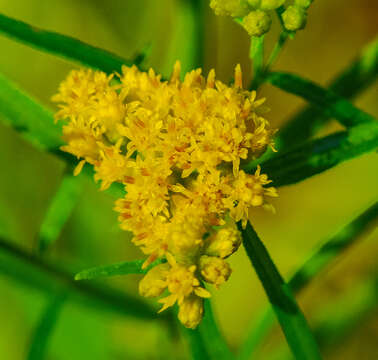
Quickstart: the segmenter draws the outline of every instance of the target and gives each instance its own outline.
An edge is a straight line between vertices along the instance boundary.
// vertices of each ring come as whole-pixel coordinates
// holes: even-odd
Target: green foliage
[[[349,247],[360,239],[362,233],[366,233],[368,229],[373,230],[378,216],[378,203],[375,203],[351,222],[345,226],[333,236],[322,244],[318,250],[306,261],[299,267],[289,279],[288,284],[293,293],[297,294],[304,288],[317,276]],[[256,321],[252,321],[251,329],[248,333],[245,340],[240,349],[238,360],[246,360],[253,356],[256,349],[261,343],[268,332],[271,328],[275,320],[273,311],[269,308],[263,312],[261,317]]]
[[[107,73],[111,73],[115,71],[121,72],[122,65],[131,65],[129,61],[122,58],[109,52],[84,43],[79,40],[53,32],[43,30],[25,23],[21,21],[13,19],[0,13],[0,32],[2,32],[7,36],[11,37],[28,45],[49,53],[60,56],[69,60],[72,60],[86,66],[92,67],[103,71]]]
[[[38,240],[38,250],[42,252],[46,251],[49,246],[56,241],[60,234],[62,229],[72,212],[74,207],[76,204],[82,189],[82,183],[81,178],[77,178],[72,175],[72,170],[70,167],[70,172],[64,176],[60,185],[50,204],[40,229]]]
[[[309,141],[302,145],[294,148],[286,153],[281,154],[265,161],[260,164],[264,172],[268,173],[275,186],[280,186],[292,184],[303,180],[333,167],[342,162],[375,150],[378,145],[378,122],[373,122],[352,127],[347,131],[338,132],[322,138]],[[257,162],[256,161],[244,166],[245,171],[253,173]]]
[[[136,260],[132,261],[126,261],[115,263],[110,265],[106,265],[92,268],[84,270],[80,272],[75,275],[75,280],[88,280],[103,277],[115,276],[131,274],[145,274],[154,266],[162,262],[159,260],[154,262],[144,269],[142,267],[144,260]]]
[[[330,84],[329,89],[335,93],[347,99],[352,99],[376,80],[378,73],[378,39],[375,39],[362,51],[361,55],[336,77]],[[284,151],[297,145],[298,141],[305,142],[315,134],[330,118],[326,113],[325,109],[312,105],[300,111],[285,123],[279,131],[276,141],[276,149]]]
[[[363,123],[371,122],[376,120],[372,116],[358,109],[349,102],[332,91],[323,88],[311,82],[293,74],[275,72],[268,75],[267,81],[287,92],[294,94],[323,109],[324,113],[329,117],[334,117],[347,127]]]
[[[321,359],[320,352],[304,316],[296,302],[289,287],[284,281],[281,276],[260,239],[249,222],[244,230],[239,222],[238,224],[239,229],[242,233],[244,246],[248,256],[262,284],[279,322],[284,333],[287,341],[296,359],[310,360],[311,359]]]
[[[62,140],[60,139],[61,127],[54,124],[53,116],[51,112],[20,90],[5,77],[0,74],[0,120],[5,122],[14,128],[20,133],[29,141],[42,150],[54,151],[62,144]]]

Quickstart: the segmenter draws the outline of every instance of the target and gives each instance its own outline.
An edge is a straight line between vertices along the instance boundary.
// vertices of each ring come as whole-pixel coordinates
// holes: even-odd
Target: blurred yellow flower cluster
[[[227,15],[241,19],[241,24],[251,36],[261,36],[269,31],[272,21],[271,14],[272,10],[275,10],[284,5],[287,0],[210,0],[210,6],[217,15]],[[313,0],[294,0],[293,4],[288,6],[282,13],[282,21],[286,29],[290,31],[296,31],[304,28],[307,16],[307,11]]]
[[[81,159],[74,172],[78,174],[86,161],[94,166],[96,180],[101,182],[101,189],[106,189],[114,182],[124,183],[127,194],[116,201],[115,210],[119,212],[120,228],[134,233],[133,241],[147,256],[144,267],[161,258],[163,262],[153,267],[140,282],[139,290],[143,296],[156,297],[167,291],[168,295],[158,301],[163,304],[161,311],[177,303],[179,307],[178,317],[186,327],[195,328],[201,320],[203,311],[203,298],[211,296],[202,283],[207,282],[218,287],[230,277],[231,269],[225,259],[238,249],[241,241],[235,222],[240,221],[245,226],[251,208],[259,206],[271,207],[266,198],[277,196],[274,187],[265,187],[270,182],[265,174],[260,174],[260,167],[253,176],[239,169],[241,159],[252,159],[258,157],[272,141],[273,132],[264,116],[263,99],[256,100],[256,92],[243,90],[240,66],[236,66],[234,83],[231,87],[215,79],[215,73],[212,69],[206,79],[202,76],[200,68],[189,73],[180,81],[180,63],[176,62],[170,81],[164,81],[150,69],[148,73],[139,71],[136,67],[123,67],[122,74],[107,75],[101,71],[73,70],[61,85],[53,100],[60,103],[56,118],[66,120],[62,135],[67,144],[61,148]]]

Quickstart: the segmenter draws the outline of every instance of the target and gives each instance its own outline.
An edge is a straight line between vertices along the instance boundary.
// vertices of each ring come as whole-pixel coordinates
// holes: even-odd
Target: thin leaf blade
[[[44,30],[28,24],[22,21],[16,20],[2,14],[0,14],[0,30],[3,34],[28,45],[36,48],[81,64],[101,70],[107,73],[113,73],[114,71],[121,72],[122,65],[132,66],[131,62],[125,59],[108,51],[87,44],[77,39],[54,32]]]
[[[376,38],[363,49],[360,55],[330,83],[328,89],[347,99],[352,99],[369,86],[376,80],[378,73],[378,38]],[[321,127],[325,125],[330,118],[324,111],[324,110],[312,105],[306,107],[291,118],[284,125],[279,131],[276,141],[276,149],[284,151],[298,143],[298,140],[305,142],[315,134]]]
[[[261,163],[262,170],[269,175],[269,177],[276,187],[293,184],[325,171],[345,161],[373,151],[378,148],[378,122],[373,122],[352,127],[347,131],[340,132],[318,139],[310,141],[287,152],[269,159]],[[246,172],[253,173],[258,162],[252,162],[242,167]]]
[[[327,90],[308,80],[293,74],[278,72],[268,74],[267,81],[283,90],[301,97],[320,108],[321,108],[328,117],[334,117],[347,127],[351,126],[375,121],[374,117],[357,108],[348,101],[331,90]]]
[[[374,229],[372,225],[376,222],[378,215],[378,203],[375,203],[363,212],[324,243],[314,254],[298,268],[290,278],[288,285],[295,294],[299,293],[315,277],[347,249],[359,239],[361,234]],[[239,350],[238,360],[247,360],[254,356],[254,352],[262,342],[265,336],[269,331],[274,323],[275,318],[272,309],[271,308],[264,310],[257,322],[253,321],[245,339]]]
[[[302,312],[296,302],[289,287],[283,280],[276,267],[270,257],[265,247],[249,222],[244,230],[239,222],[238,224],[239,229],[242,233],[243,239],[243,244],[254,268],[264,288],[269,300],[272,305],[292,352],[297,359],[306,360],[319,360],[321,357],[318,347],[312,333]]]
[[[36,101],[26,94],[4,76],[0,74],[0,119],[17,130],[18,132],[22,133],[24,137],[34,145],[43,150],[57,150],[63,143],[61,139],[61,125],[55,124],[52,113]]]
[[[145,274],[153,267],[158,264],[162,263],[162,260],[158,260],[154,262],[144,269],[143,270],[142,266],[145,260],[135,260],[131,261],[126,261],[95,267],[81,271],[75,275],[75,280],[90,280],[103,277],[118,276],[132,274]]]

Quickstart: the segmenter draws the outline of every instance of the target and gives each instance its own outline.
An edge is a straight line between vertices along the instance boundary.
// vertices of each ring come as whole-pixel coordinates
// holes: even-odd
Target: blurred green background
[[[81,0],[32,1],[28,0],[0,0],[0,12],[40,27],[76,37],[91,44],[114,52],[126,58],[131,58],[148,45],[152,50],[145,64],[168,76],[176,59],[180,59],[186,71],[198,65],[198,58],[193,57],[193,43],[199,35],[195,17],[190,11],[190,2],[185,0]],[[284,276],[296,269],[317,245],[333,234],[378,198],[378,160],[375,152],[343,164],[301,183],[279,189],[279,198],[275,201],[276,215],[259,210],[251,216],[254,225]],[[323,352],[325,359],[377,359],[378,344],[377,287],[378,230],[364,236],[301,293],[298,300],[313,328],[325,327],[331,318],[350,319],[338,334],[324,342]],[[188,359],[185,343],[178,337],[173,338],[159,322],[137,320],[68,301],[63,308],[49,344],[47,359]],[[307,27],[289,42],[274,68],[297,73],[325,86],[337,73],[349,64],[365,44],[373,39],[378,30],[376,18],[378,3],[370,0],[316,0],[310,9]],[[63,175],[65,165],[52,155],[36,150],[13,130],[0,124],[0,235],[33,252],[43,217]],[[90,267],[125,260],[141,258],[141,253],[130,242],[128,236],[118,228],[112,197],[98,191],[92,180],[83,177],[83,186],[79,201],[62,234],[45,256],[48,260],[75,272]],[[214,306],[220,327],[233,350],[241,343],[250,323],[266,307],[267,299],[243,249],[230,259],[233,270],[232,278],[219,290],[213,292]],[[0,272],[0,359],[9,360],[25,359],[39,318],[52,297],[14,280]],[[50,99],[73,64],[29,48],[0,35],[0,71],[48,107],[55,109]],[[249,39],[245,31],[229,18],[215,17],[204,0],[203,56],[204,74],[214,67],[220,80],[229,81],[235,65],[241,63],[246,84],[250,80]],[[265,84],[259,94],[267,97],[267,103],[271,110],[268,117],[274,127],[279,127],[305,103],[301,100]],[[277,352],[278,360],[287,350],[281,331],[276,327],[255,359],[269,359],[268,355]],[[357,106],[378,117],[376,83],[353,101]],[[106,278],[103,283],[136,295],[138,276]],[[267,38],[267,50],[271,49],[279,31],[279,24],[275,23]],[[319,136],[340,129],[336,122],[331,122]],[[355,305],[363,311],[355,313]]]

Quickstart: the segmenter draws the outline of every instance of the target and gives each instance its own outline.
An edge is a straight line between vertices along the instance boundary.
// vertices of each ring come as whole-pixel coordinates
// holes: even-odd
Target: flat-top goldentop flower
[[[180,65],[177,61],[169,81],[164,81],[150,69],[148,73],[139,71],[136,67],[123,67],[122,74],[107,75],[103,72],[90,70],[73,70],[61,85],[54,100],[60,103],[56,118],[66,120],[62,133],[66,144],[61,149],[76,156],[80,160],[74,172],[78,174],[85,163],[93,164],[95,172],[95,180],[101,182],[101,189],[107,189],[114,181],[125,185],[126,195],[115,202],[115,210],[119,212],[120,228],[133,232],[133,241],[147,256],[144,267],[161,258],[164,262],[153,267],[140,282],[139,290],[143,296],[154,297],[166,294],[159,302],[163,304],[161,311],[177,303],[179,307],[178,319],[187,327],[195,328],[201,320],[203,312],[203,298],[211,297],[209,291],[204,288],[204,282],[219,286],[229,278],[232,270],[225,259],[238,249],[241,239],[234,221],[241,221],[244,227],[253,208],[260,206],[271,207],[266,198],[277,196],[275,188],[267,186],[270,182],[265,174],[260,174],[260,167],[252,176],[239,168],[241,159],[257,158],[272,142],[273,131],[263,116],[263,99],[256,100],[256,92],[243,90],[240,66],[236,67],[233,87],[216,80],[213,69],[205,79],[199,69],[189,72],[180,82]]]

